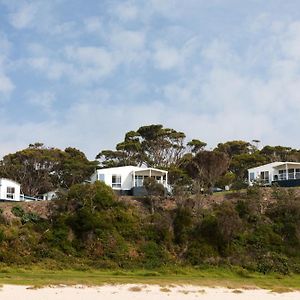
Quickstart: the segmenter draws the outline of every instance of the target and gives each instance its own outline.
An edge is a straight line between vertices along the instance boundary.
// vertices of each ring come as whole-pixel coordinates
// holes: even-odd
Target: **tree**
[[[291,157],[297,153],[297,150],[290,148],[292,147],[274,146],[270,146],[268,145],[264,147],[260,152],[262,155],[266,156],[269,162],[279,161],[283,161],[294,160]],[[299,160],[299,155],[298,158]]]
[[[210,191],[220,177],[222,175],[228,170],[229,160],[226,154],[220,152],[214,151],[201,151],[194,156],[187,160],[185,167],[190,176],[200,184],[207,187]]]
[[[82,182],[90,176],[94,170],[98,162],[90,162],[81,151],[74,148],[68,148],[63,151],[56,148],[47,148],[41,143],[36,143],[34,144],[30,144],[28,148],[22,150],[15,153],[4,156],[1,162],[0,169],[0,176],[12,179],[20,183],[23,193],[32,196],[38,196],[38,195],[60,187],[67,188],[74,184]]]
[[[150,177],[144,180],[144,186],[147,192],[151,207],[151,213],[154,214],[155,210],[155,202],[156,198],[158,198],[164,196],[165,192],[165,189],[163,185],[157,182],[154,178]]]
[[[84,182],[88,178],[89,178],[96,168],[99,162],[95,161],[90,161],[86,158],[85,154],[76,148],[69,147],[64,150],[64,154],[62,157],[61,163],[57,172],[60,174],[60,179],[59,186],[66,188],[70,188],[72,185]]]
[[[150,125],[141,127],[136,131],[130,131],[125,134],[124,141],[118,143],[115,150],[103,150],[95,157],[100,160],[102,167],[110,167],[132,165],[140,166],[145,165],[149,167],[160,167],[167,168],[173,165],[176,165],[182,156],[185,150],[184,140],[185,138],[185,134],[169,128],[165,128],[161,125]]]
[[[61,150],[53,148],[46,148],[41,144],[36,143],[23,150],[17,152],[13,154],[6,155],[1,162],[1,176],[15,180],[21,184],[22,190],[25,194],[35,196],[53,189],[57,179],[54,174],[58,168],[61,160],[63,156],[63,152]]]
[[[215,149],[213,150],[224,153],[230,158],[231,158],[236,155],[244,154],[248,154],[252,153],[253,147],[249,142],[242,141],[238,140],[233,140],[235,141],[229,141],[225,143],[219,143]]]
[[[187,143],[187,145],[190,149],[190,153],[191,152],[195,154],[199,152],[200,151],[204,150],[204,149],[207,145],[206,143],[201,141],[197,139],[192,139],[191,141]]]
[[[161,125],[149,125],[140,127],[137,131],[141,138],[141,148],[143,155],[143,163],[150,167],[168,167],[172,165],[176,165],[179,160],[182,156],[184,152],[185,148],[184,144],[185,134],[169,128],[165,128]]]

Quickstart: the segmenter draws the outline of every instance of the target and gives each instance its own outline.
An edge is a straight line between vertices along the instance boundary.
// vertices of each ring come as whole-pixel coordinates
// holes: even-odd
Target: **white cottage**
[[[132,166],[125,166],[123,167],[108,168],[102,169],[97,169],[91,177],[91,182],[93,183],[98,180],[102,181],[116,191],[121,194],[126,195],[145,195],[145,190],[143,187],[144,179],[150,177],[154,178],[157,182],[162,184],[167,191],[169,189],[167,181],[168,181],[168,172],[164,170],[152,168],[148,168]]]
[[[24,196],[20,194],[20,184],[12,180],[4,178],[0,178],[0,200],[3,201],[22,201],[24,200]]]
[[[248,182],[250,186],[257,183],[268,186],[275,184],[285,187],[300,186],[300,163],[296,162],[275,162],[249,169],[248,170]]]

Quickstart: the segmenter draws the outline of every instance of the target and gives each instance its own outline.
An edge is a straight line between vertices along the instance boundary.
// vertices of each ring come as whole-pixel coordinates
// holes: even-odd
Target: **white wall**
[[[57,198],[57,192],[55,191],[51,191],[49,192],[48,192],[44,194],[43,195],[43,200],[51,200]]]
[[[1,200],[14,201],[20,201],[20,184],[19,184],[16,182],[9,179],[1,178],[0,179],[0,198]],[[15,188],[15,190],[14,199],[8,198],[7,197],[7,187],[11,187]]]
[[[112,168],[102,169],[98,169],[91,177],[91,182],[93,183],[100,178],[100,174],[104,175],[104,181],[108,186],[112,187],[112,176],[115,175],[120,175],[121,177],[121,189],[124,190],[130,190],[133,186],[133,179],[132,174],[133,176],[133,171],[141,170],[141,168],[133,166],[127,166],[123,167]]]

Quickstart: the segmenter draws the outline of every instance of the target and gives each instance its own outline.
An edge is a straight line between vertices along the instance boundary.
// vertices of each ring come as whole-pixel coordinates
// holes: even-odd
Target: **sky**
[[[70,146],[83,150],[91,160],[103,149],[113,149],[128,130],[135,130],[144,125],[159,124],[185,132],[188,139],[196,138],[208,143],[208,148],[229,140],[261,140],[261,145],[285,145],[300,148],[299,130],[300,104],[300,0],[122,0],[0,0],[0,156],[25,148],[29,143],[42,142],[47,146],[63,148]]]

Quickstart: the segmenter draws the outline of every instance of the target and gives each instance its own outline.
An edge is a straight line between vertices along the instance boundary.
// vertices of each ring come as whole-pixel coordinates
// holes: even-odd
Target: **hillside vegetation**
[[[300,198],[296,189],[287,189],[275,188],[269,189],[251,188],[244,192],[231,193],[221,196],[212,198],[209,204],[205,195],[192,197],[186,199],[178,198],[165,199],[157,197],[151,201],[147,198],[139,199],[118,199],[110,188],[99,182],[92,185],[75,185],[64,195],[54,202],[40,202],[35,205],[31,203],[2,205],[0,223],[0,258],[2,267],[7,266],[19,267],[38,266],[49,269],[71,268],[82,269],[139,269],[143,268],[150,269],[192,267],[204,269],[210,267],[231,267],[243,276],[247,277],[248,272],[255,271],[265,274],[275,272],[283,274],[300,273]]]

